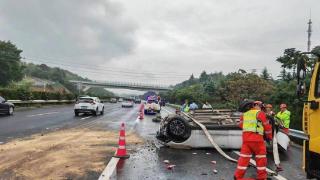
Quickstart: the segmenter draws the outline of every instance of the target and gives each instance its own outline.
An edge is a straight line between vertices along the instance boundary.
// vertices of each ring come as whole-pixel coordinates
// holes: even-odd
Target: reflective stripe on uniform
[[[125,146],[119,146],[119,149],[125,149]]]
[[[271,131],[265,131],[265,134],[271,134],[273,132]]]
[[[237,169],[244,170],[246,170],[248,168],[244,166],[237,166]]]
[[[257,120],[246,120],[246,122],[251,123],[257,123]]]
[[[266,170],[266,167],[257,167],[257,170]]]
[[[253,155],[241,154],[239,155],[242,157],[247,157],[251,158],[252,156]]]
[[[266,158],[266,155],[257,155],[254,157],[259,158]]]
[[[121,136],[118,138],[121,140],[125,140],[125,137]]]

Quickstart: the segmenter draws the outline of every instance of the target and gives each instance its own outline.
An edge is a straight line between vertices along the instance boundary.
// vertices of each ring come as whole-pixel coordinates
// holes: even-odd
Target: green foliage
[[[65,87],[71,92],[73,93],[77,93],[77,89],[75,85],[69,82],[69,80],[76,80],[89,81],[88,79],[84,78],[81,77],[69,71],[59,68],[55,67],[53,68],[48,66],[44,64],[38,65],[30,63],[26,64],[25,63],[25,67],[22,73],[28,76],[36,77],[38,78],[45,79],[60,83],[61,84]]]
[[[269,96],[273,93],[274,93],[274,87],[273,83],[269,81],[259,77],[258,75],[252,73],[246,74],[235,73],[231,73],[229,74],[228,74],[225,82],[223,85],[220,90],[220,94],[227,102],[232,104],[234,106],[232,107],[237,107],[242,100],[245,99],[251,99],[256,100],[267,101]]]
[[[269,80],[272,79],[271,75],[268,71],[266,67],[265,67],[262,72],[260,76],[262,78],[265,80]]]
[[[75,96],[72,94],[63,94],[56,92],[57,93],[43,92],[34,92],[29,89],[19,87],[17,88],[0,88],[0,96],[1,96],[9,100],[9,99],[12,100],[71,100],[75,99]]]
[[[21,59],[20,54],[22,51],[9,41],[0,41],[0,86],[5,86],[12,82],[12,81],[16,81],[20,80],[23,76],[22,72],[21,71],[23,67],[21,64],[20,59]]]
[[[115,96],[112,92],[108,91],[101,87],[92,87],[85,93],[88,95],[92,96],[96,96],[102,99],[107,98],[113,97]]]

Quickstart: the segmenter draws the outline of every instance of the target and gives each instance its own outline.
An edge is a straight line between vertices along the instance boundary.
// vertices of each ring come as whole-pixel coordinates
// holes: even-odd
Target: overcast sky
[[[275,62],[276,57],[280,56],[285,48],[295,48],[306,51],[307,37],[306,31],[310,8],[312,12],[313,28],[312,45],[320,45],[320,0],[268,0],[264,1],[250,0],[160,0],[156,1],[144,0],[25,0],[0,0],[0,40],[10,40],[23,50],[23,56],[29,61],[62,67],[94,80],[103,80],[139,82],[158,84],[174,84],[186,79],[193,73],[197,76],[204,70],[208,72],[216,72],[221,71],[225,73],[236,71],[240,68],[248,70],[255,69],[259,72],[266,66],[275,78],[280,72],[280,65]]]

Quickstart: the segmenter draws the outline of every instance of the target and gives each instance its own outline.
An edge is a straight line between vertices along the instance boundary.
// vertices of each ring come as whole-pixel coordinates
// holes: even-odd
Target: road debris
[[[195,155],[198,153],[193,152],[195,153],[191,153]]]
[[[212,164],[216,164],[216,161],[211,161]]]
[[[207,153],[205,154],[210,155],[212,153]]]
[[[169,170],[173,170],[174,169],[176,165],[175,165],[171,164],[173,165],[168,165],[167,168]]]
[[[213,169],[214,174],[217,174],[219,172],[215,169]]]

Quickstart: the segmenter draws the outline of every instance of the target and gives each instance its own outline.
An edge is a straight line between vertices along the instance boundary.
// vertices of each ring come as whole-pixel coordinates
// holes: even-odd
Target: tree
[[[21,80],[23,76],[22,72],[22,68],[23,68],[20,61],[21,57],[20,55],[22,51],[9,41],[0,41],[0,86],[5,86],[9,84],[10,82],[15,81]]]
[[[204,82],[208,80],[209,76],[207,75],[206,71],[203,71],[200,75],[199,80],[200,82]]]
[[[262,78],[266,80],[270,80],[271,78],[271,76],[266,67],[265,67],[262,72],[260,76]]]
[[[320,58],[320,46],[317,46],[313,48],[311,52],[315,54]]]
[[[261,78],[257,75],[252,73],[246,74],[234,73],[232,73],[228,75],[226,81],[223,85],[221,91],[222,92],[221,96],[229,102],[236,108],[243,99],[248,99],[266,101],[268,100],[270,95],[275,92],[274,91],[274,86],[272,82],[265,80]]]

